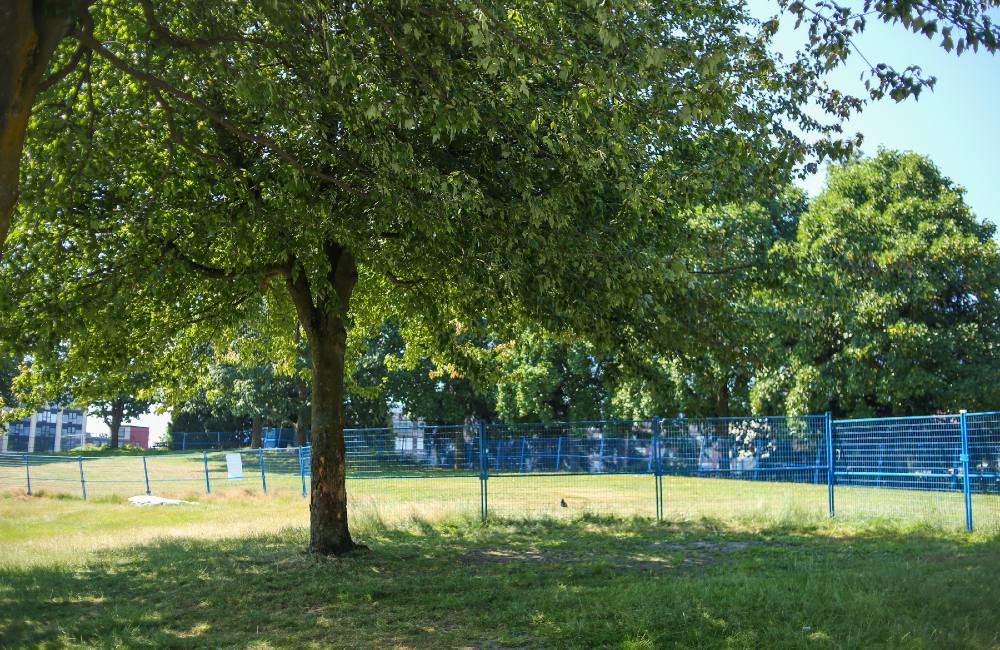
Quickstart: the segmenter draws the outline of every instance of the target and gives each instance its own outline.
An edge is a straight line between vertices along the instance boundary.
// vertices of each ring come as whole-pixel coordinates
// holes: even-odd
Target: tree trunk
[[[259,415],[252,417],[251,432],[251,442],[250,444],[251,448],[261,448],[263,445],[262,435],[263,421],[263,417]]]
[[[730,417],[730,394],[728,376],[723,376],[722,380],[717,390],[716,397],[715,413],[716,417]]]
[[[0,252],[12,225],[18,194],[20,167],[29,117],[42,79],[56,46],[68,33],[74,21],[73,17],[66,14],[75,3],[62,1],[26,0],[4,0],[0,5]]]
[[[357,279],[357,269],[352,255],[337,243],[328,243],[324,248],[331,269],[314,291],[302,268],[294,269],[287,283],[311,349],[312,386],[311,447],[310,551],[321,554],[342,554],[357,548],[349,533],[346,483],[346,453],[343,429],[344,374],[347,337],[346,322],[351,294]]]
[[[721,382],[718,387],[715,398],[715,416],[718,418],[728,418],[730,414],[729,403],[729,377],[725,373],[721,378]],[[716,435],[723,439],[727,439],[729,432],[729,420],[721,419],[716,422]]]
[[[303,379],[297,379],[297,385],[299,404],[295,425],[296,445],[300,447],[308,444],[308,440],[307,435],[311,426],[310,425],[309,387]]]
[[[115,449],[119,448],[120,436],[120,428],[123,420],[124,408],[124,400],[117,400],[112,402],[112,407],[111,420],[109,424],[110,434],[110,448]]]

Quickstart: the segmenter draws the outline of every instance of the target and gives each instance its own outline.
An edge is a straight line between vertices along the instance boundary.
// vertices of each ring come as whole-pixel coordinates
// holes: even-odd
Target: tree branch
[[[179,262],[189,270],[210,279],[229,280],[251,276],[260,276],[267,280],[279,277],[288,278],[291,274],[291,263],[275,264],[252,267],[239,271],[204,264],[193,259],[181,252],[174,240],[163,243],[162,249],[164,256]]]
[[[286,284],[298,314],[300,323],[307,331],[307,337],[311,339],[316,330],[317,311],[312,301],[311,287],[305,270],[300,266],[297,273],[294,272],[295,258],[290,261],[290,271],[286,278]]]
[[[39,93],[46,90],[63,79],[76,69],[81,61],[86,50],[84,44],[80,42],[67,63],[67,64],[52,74],[39,82]]]
[[[282,41],[273,41],[253,37],[242,33],[225,35],[219,37],[191,39],[182,37],[169,30],[156,16],[155,9],[151,0],[140,0],[145,20],[151,31],[157,39],[173,47],[191,49],[206,49],[219,45],[231,43],[250,43],[267,47],[281,47],[288,44]]]
[[[417,286],[424,283],[429,282],[432,278],[420,278],[404,279],[397,277],[392,273],[388,271],[384,271],[389,280],[394,284],[401,287],[408,287]]]
[[[211,120],[238,138],[259,144],[302,174],[328,182],[348,193],[354,193],[354,189],[337,177],[316,169],[304,165],[293,155],[265,135],[246,132],[226,116],[216,111],[203,101],[160,78],[139,69],[130,64],[110,51],[94,38],[92,31],[92,22],[88,19],[88,25],[77,34],[81,42],[103,58],[114,67],[132,77],[166,93],[200,110]]]
[[[687,271],[692,274],[701,275],[721,275],[754,268],[759,264],[756,262],[752,262],[718,269],[706,270],[698,270],[688,267]]]

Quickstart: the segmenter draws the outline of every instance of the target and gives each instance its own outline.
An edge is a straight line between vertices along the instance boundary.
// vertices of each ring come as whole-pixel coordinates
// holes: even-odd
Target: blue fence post
[[[479,453],[481,497],[481,519],[485,521],[488,513],[488,465],[486,449],[486,426],[484,421],[479,422]]]
[[[602,430],[601,435],[599,450],[599,462],[600,472],[604,472],[604,458],[605,440],[604,433]]]
[[[144,476],[146,488],[146,494],[149,495],[151,494],[150,484],[148,471],[147,460],[146,456],[144,454],[142,458],[144,472]]]
[[[519,467],[519,472],[524,472],[525,461],[526,441],[526,437],[522,434],[522,442],[520,454]]]
[[[659,442],[661,431],[661,422],[659,416],[654,416],[652,423],[652,441],[653,447],[651,451],[650,458],[651,463],[654,455],[656,456],[654,479],[654,484],[656,492],[656,516],[657,520],[662,520],[663,516],[662,467],[660,461],[660,446]]]
[[[834,496],[835,484],[835,456],[833,446],[833,424],[831,412],[827,411],[824,418],[827,455],[828,509],[830,518],[835,517],[835,500]]]
[[[302,453],[303,447],[299,445],[298,452],[298,457],[300,473],[301,482],[301,486],[302,496],[305,497],[306,495],[306,486],[303,455]]]
[[[221,432],[222,431],[218,432],[217,433],[217,448],[222,450]]]
[[[203,457],[204,471],[206,487],[206,493],[209,494],[211,493],[208,464],[207,459],[207,451],[203,449]]]
[[[961,457],[963,477],[963,485],[966,531],[973,532],[973,522],[971,496],[970,465],[970,451],[968,433],[967,410],[960,410],[960,417],[961,447]]]
[[[266,495],[267,493],[267,486],[266,481],[264,460],[263,453],[263,448],[261,447],[258,451],[259,460],[263,494]]]
[[[27,493],[30,497],[32,495],[31,484],[29,455],[24,453],[24,460],[26,473]]]
[[[556,458],[554,470],[559,471],[561,467],[561,452],[562,438],[563,437],[559,436],[557,442]]]
[[[83,499],[87,501],[87,493],[83,465],[83,457],[79,455],[78,459],[80,478]]]

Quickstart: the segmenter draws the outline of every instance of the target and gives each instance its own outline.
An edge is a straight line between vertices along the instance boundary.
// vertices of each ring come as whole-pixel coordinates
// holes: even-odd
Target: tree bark
[[[730,415],[729,400],[730,395],[729,386],[729,378],[727,374],[722,375],[715,397],[715,414],[717,418],[728,418]],[[727,438],[729,433],[729,424],[728,420],[723,419],[716,422],[716,434],[721,438]]]
[[[251,432],[251,442],[250,444],[251,448],[261,448],[263,443],[262,439],[263,417],[258,415],[252,417]]]
[[[715,415],[718,417],[730,417],[730,403],[729,376],[723,376],[717,390],[716,395]]]
[[[18,196],[20,167],[29,117],[44,74],[57,45],[69,32],[74,22],[74,16],[69,12],[75,3],[62,1],[28,0],[4,0],[0,5],[0,252],[3,248],[12,223]]]
[[[328,243],[324,248],[331,270],[312,289],[310,280],[301,268],[295,270],[287,283],[310,346],[312,374],[311,451],[310,551],[320,554],[343,554],[357,548],[349,532],[346,483],[346,452],[343,428],[344,375],[347,335],[346,322],[351,294],[357,279],[357,268],[351,253],[337,243]]]
[[[124,409],[124,400],[114,400],[112,404],[111,420],[109,424],[110,436],[110,448],[115,449],[119,448],[120,438],[120,428],[123,421]]]
[[[299,378],[297,382],[299,405],[295,425],[296,445],[300,447],[308,444],[307,436],[309,429],[310,412],[309,401],[309,388],[307,384],[303,379]]]

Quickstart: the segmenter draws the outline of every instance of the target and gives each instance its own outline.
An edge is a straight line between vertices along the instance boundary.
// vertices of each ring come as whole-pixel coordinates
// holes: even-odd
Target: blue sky
[[[872,16],[865,33],[855,43],[872,63],[885,62],[900,70],[911,64],[921,65],[925,74],[938,77],[934,92],[923,91],[918,101],[910,99],[900,103],[887,99],[870,103],[863,112],[846,124],[846,131],[864,134],[863,151],[871,156],[881,146],[924,154],[934,161],[947,176],[967,189],[966,200],[978,217],[1000,224],[1000,63],[1000,57],[983,52],[966,52],[960,57],[942,50],[938,39],[930,40],[907,31],[899,25],[885,25]],[[859,76],[868,68],[857,54],[829,78],[835,87],[856,95],[864,95],[864,88]],[[777,46],[781,52],[792,52],[801,44],[803,35],[793,31],[791,21],[784,20],[777,38]],[[751,4],[754,15],[763,19],[778,12],[773,2],[754,0]],[[807,190],[813,195],[823,187],[825,174],[821,172],[804,183]],[[1000,23],[1000,11],[990,11],[991,19]]]

